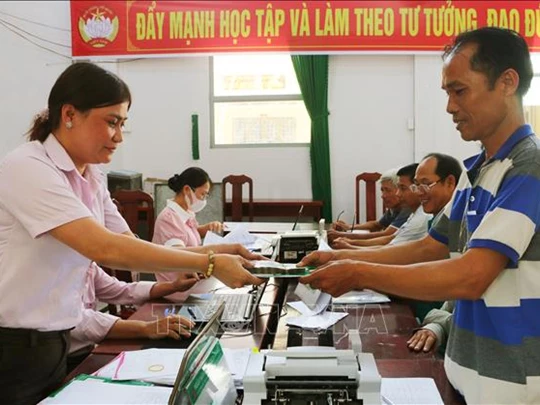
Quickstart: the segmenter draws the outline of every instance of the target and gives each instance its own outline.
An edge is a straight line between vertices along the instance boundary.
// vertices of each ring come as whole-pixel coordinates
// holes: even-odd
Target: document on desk
[[[365,304],[386,303],[391,301],[387,295],[380,293],[367,289],[363,290],[357,291],[352,291],[335,298],[332,300],[333,304],[338,305],[361,304]]]
[[[433,379],[429,378],[382,378],[381,389],[381,395],[394,405],[421,405],[425,404],[434,405],[444,405],[443,401]]]
[[[348,312],[323,312],[317,315],[309,316],[305,316],[291,317],[287,319],[287,325],[300,327],[304,329],[327,329],[348,315]]]
[[[141,386],[115,383],[93,380],[83,380],[85,381],[74,380],[53,397],[47,398],[39,404],[42,405],[79,404],[116,404],[120,405],[127,404],[167,404],[173,388],[168,387],[150,386]]]
[[[183,357],[185,353],[186,349],[146,349],[142,350],[123,352],[110,363],[99,370],[95,374],[96,376],[118,380],[139,380],[167,385],[173,385]]]
[[[115,380],[140,380],[165,385],[173,386],[183,357],[186,349],[147,349],[142,350],[123,352],[112,361],[93,374],[99,377],[108,378]],[[251,351],[250,349],[234,349],[224,348],[223,352],[236,386],[241,386],[243,377],[245,372]]]

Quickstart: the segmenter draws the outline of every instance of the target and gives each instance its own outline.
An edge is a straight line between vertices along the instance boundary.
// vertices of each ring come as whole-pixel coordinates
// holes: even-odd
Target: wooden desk
[[[253,201],[254,217],[287,217],[296,218],[302,204],[304,207],[301,217],[311,217],[318,222],[322,216],[322,212],[323,202],[315,200],[281,199],[254,199]],[[232,201],[225,202],[224,213],[224,217],[226,218],[230,216],[232,212]],[[249,206],[248,201],[243,201],[242,211],[247,217],[249,210]]]
[[[285,294],[285,289],[280,287],[280,283],[270,280],[265,290],[253,324],[246,330],[235,332],[225,332],[221,338],[222,346],[229,348],[249,348],[256,347],[260,349],[270,347],[273,343],[274,334]],[[151,321],[165,316],[165,310],[181,304],[190,294],[205,293],[211,291],[218,291],[222,288],[228,289],[214,277],[197,283],[193,288],[186,292],[178,294],[176,301],[158,300],[144,304],[128,319],[144,321]],[[160,346],[160,340],[138,339],[107,339],[93,349],[93,354],[118,354],[123,351],[138,350],[144,347]]]

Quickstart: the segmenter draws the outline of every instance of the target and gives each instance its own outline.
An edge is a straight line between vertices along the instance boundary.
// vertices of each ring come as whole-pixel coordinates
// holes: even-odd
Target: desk
[[[425,377],[434,379],[445,405],[450,404],[465,404],[463,400],[450,384],[445,374],[443,360],[432,353],[417,353],[409,350],[405,344],[418,324],[412,311],[405,301],[393,300],[392,302],[381,304],[334,306],[333,311],[344,311],[350,314],[332,327],[334,346],[339,349],[349,349],[348,330],[353,329],[359,330],[362,343],[363,351],[374,355],[381,377]],[[290,329],[298,332],[298,328],[289,328],[286,324],[288,317],[300,315],[293,307],[287,306],[286,313],[280,317],[273,348],[282,350],[287,348],[287,340]],[[301,334],[301,346],[317,346],[322,332],[303,330]],[[297,301],[298,297],[294,293],[297,283],[292,281],[288,284],[284,305],[288,302]]]
[[[254,217],[289,217],[296,218],[302,204],[304,207],[301,217],[311,217],[318,222],[322,216],[322,212],[323,202],[315,200],[281,199],[254,199],[253,202]],[[232,210],[232,201],[226,201],[224,209],[224,218],[231,216]],[[243,201],[242,206],[242,211],[247,217],[249,210],[249,201]]]
[[[347,311],[349,315],[337,324],[334,330],[334,345],[341,349],[348,348],[348,341],[346,337],[346,331],[353,328],[360,329],[364,351],[373,353],[380,373],[382,377],[420,377],[433,378],[445,404],[456,405],[464,404],[463,400],[450,385],[445,373],[442,359],[430,353],[416,353],[408,350],[405,343],[417,324],[412,312],[405,302],[395,301],[388,304],[357,306],[336,306],[335,310]],[[263,300],[267,303],[273,302],[271,313],[267,314],[264,308],[259,308],[264,312],[258,320],[254,330],[259,332],[249,336],[241,336],[222,339],[223,347],[267,347],[273,343],[273,349],[283,349],[287,347],[288,328],[285,320],[296,312],[291,307],[280,317],[282,307],[286,301],[295,300],[294,291],[297,283],[280,280],[279,287],[273,290],[269,284]],[[140,349],[149,340],[109,340],[96,347],[93,353],[69,375],[68,380],[82,373],[90,374],[111,361],[120,351]],[[170,307],[171,302],[163,301],[144,305],[130,319],[151,320],[163,312],[165,308]],[[316,332],[303,331],[302,345],[318,345],[318,337]],[[220,285],[217,280],[208,279],[193,289],[199,291]],[[187,297],[188,293],[182,293]]]

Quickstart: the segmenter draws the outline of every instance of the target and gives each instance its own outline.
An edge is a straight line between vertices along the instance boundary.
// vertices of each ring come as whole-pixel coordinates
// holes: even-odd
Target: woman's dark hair
[[[211,187],[212,183],[211,180],[207,172],[200,168],[196,167],[190,167],[182,172],[180,175],[176,174],[168,180],[168,185],[176,194],[182,191],[183,187],[187,185],[193,189],[197,188],[202,186],[208,182]]]
[[[113,73],[91,63],[83,62],[70,65],[58,78],[51,90],[48,100],[48,110],[36,116],[31,129],[27,133],[28,139],[32,141],[36,140],[44,142],[48,135],[60,125],[62,106],[70,103],[79,111],[83,113],[95,108],[100,108],[127,102],[131,105],[131,93],[126,83]]]

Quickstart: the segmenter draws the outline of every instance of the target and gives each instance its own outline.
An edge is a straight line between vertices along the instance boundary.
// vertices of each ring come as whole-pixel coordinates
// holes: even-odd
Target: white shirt
[[[113,203],[106,188],[103,174],[94,165],[88,165],[83,178],[77,170],[73,162],[65,150],[52,134],[43,144],[37,141],[25,143],[7,155],[0,164],[0,327],[23,328],[45,331],[69,329],[79,324],[82,308],[81,302],[87,270],[91,261],[47,233],[52,229],[81,218],[92,217],[112,231],[122,233],[130,230]]]
[[[429,228],[429,221],[434,217],[430,214],[425,214],[421,205],[409,217],[405,223],[399,228],[391,242],[388,244],[395,245],[410,241],[413,241],[421,239],[427,235]]]

